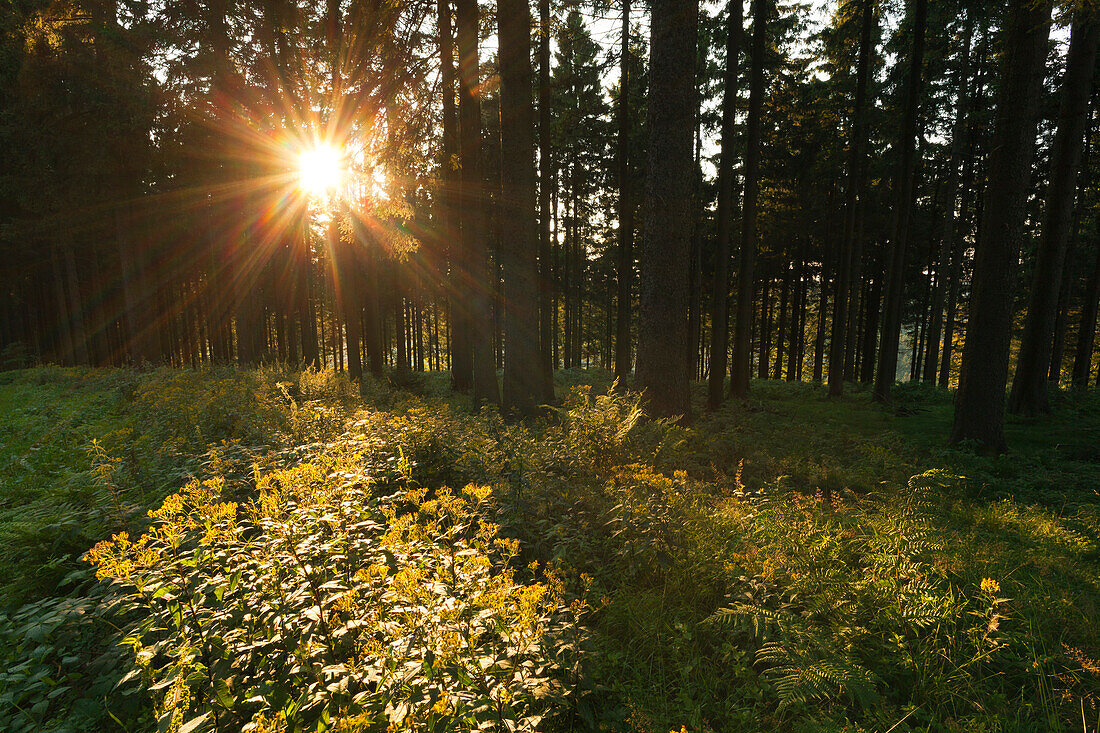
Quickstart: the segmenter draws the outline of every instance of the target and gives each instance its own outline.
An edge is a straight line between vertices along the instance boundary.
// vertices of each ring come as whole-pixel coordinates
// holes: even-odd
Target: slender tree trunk
[[[377,243],[360,228],[360,241],[365,242],[367,291],[365,299],[365,340],[370,372],[376,378],[382,378],[384,366],[385,339],[380,294],[380,256]]]
[[[743,29],[743,0],[729,0],[728,11],[724,89],[722,108],[721,147],[718,175],[717,228],[717,245],[712,298],[712,334],[710,356],[710,373],[708,385],[708,407],[716,410],[724,399],[729,347],[729,299],[730,295],[729,266],[732,249],[733,223],[735,200],[735,166],[734,134],[736,122],[737,92],[741,36]]]
[[[787,372],[786,377],[788,381],[794,381],[800,372],[801,354],[801,346],[803,338],[804,328],[805,298],[806,293],[804,277],[804,245],[800,240],[796,263],[794,290],[792,298],[790,325],[788,326],[789,338]]]
[[[971,61],[970,54],[974,30],[973,10],[967,16],[957,78],[956,113],[953,127],[949,163],[950,167],[946,183],[944,214],[939,252],[936,267],[936,284],[932,295],[931,316],[923,375],[923,381],[930,384],[935,382],[944,315],[945,302],[950,272],[950,261],[956,235],[956,205],[958,201],[960,174],[968,121],[970,96],[969,87]]]
[[[143,300],[139,282],[142,277],[141,267],[138,261],[138,248],[133,247],[131,234],[134,226],[133,205],[127,201],[117,207],[115,212],[116,238],[121,274],[124,308],[124,358],[131,363],[140,364],[147,361],[152,362],[155,358],[146,348],[148,344],[147,333],[151,326],[142,307]]]
[[[60,245],[55,245],[51,250],[51,261],[54,280],[55,303],[57,310],[57,323],[59,335],[57,342],[57,361],[63,364],[72,364],[76,361],[74,351],[73,334],[71,324],[71,308],[65,286],[59,253]]]
[[[844,230],[836,269],[831,336],[829,352],[828,394],[836,398],[843,394],[845,367],[847,324],[851,316],[849,302],[852,292],[852,267],[856,254],[859,211],[867,134],[865,107],[876,23],[875,0],[863,0],[860,41],[856,72],[856,87],[848,151]]]
[[[693,175],[694,82],[699,10],[698,0],[653,0],[651,22],[650,99],[648,110],[649,160],[646,187],[646,220],[643,244],[639,332],[636,375],[638,386],[644,390],[650,414],[660,417],[682,416],[684,420],[691,420],[691,408],[687,356],[687,322]]]
[[[615,376],[623,385],[632,368],[631,331],[631,309],[634,260],[633,247],[633,203],[631,198],[629,146],[630,116],[629,96],[630,88],[629,62],[630,22],[631,0],[623,0],[620,57],[620,85],[617,115],[618,129],[617,154],[619,197],[618,206],[619,230],[619,246],[617,254],[617,300],[615,354]]]
[[[312,256],[307,225],[304,219],[305,214],[303,211],[302,234],[298,246],[298,259],[296,271],[298,276],[298,314],[300,326],[302,347],[302,359],[304,366],[317,368],[321,365],[317,330],[318,324],[314,309],[312,267]]]
[[[882,282],[881,271],[877,271],[870,280],[864,307],[865,321],[861,351],[860,382],[866,384],[873,382],[876,364],[877,342],[880,313],[880,305],[882,294]]]
[[[904,275],[906,252],[909,243],[916,158],[916,141],[921,88],[928,0],[912,0],[913,40],[906,83],[906,99],[898,165],[894,183],[896,196],[893,214],[891,239],[886,266],[886,286],[883,307],[883,317],[873,398],[879,402],[888,402],[896,377],[901,320],[901,310],[904,297]]]
[[[760,316],[757,322],[758,342],[757,377],[763,380],[770,378],[770,371],[771,335],[772,326],[770,293],[771,289],[771,281],[770,276],[761,277],[760,298]]]
[[[988,181],[974,264],[974,278],[959,387],[956,397],[951,442],[974,440],[997,452],[1006,451],[1003,424],[1013,309],[1013,292],[1022,237],[1036,134],[1037,117],[1051,19],[1052,1],[1013,0],[1006,31],[1001,80],[989,160]]]
[[[565,230],[561,253],[562,271],[563,329],[563,363],[565,368],[569,369],[575,366],[572,362],[574,337],[573,332],[574,323],[573,282],[573,259],[572,255],[574,234],[573,222],[575,217],[574,210],[574,200],[571,194],[565,206]],[[569,180],[573,181],[575,177],[571,175]]]
[[[769,16],[773,10],[771,0],[753,0],[753,31],[751,45],[751,58],[752,64],[749,105],[746,134],[745,163],[745,184],[743,208],[741,253],[738,277],[737,305],[730,392],[735,397],[746,398],[750,392],[751,359],[752,309],[755,282],[754,268],[758,237],[758,216],[760,184],[761,123],[765,85],[765,61]]]
[[[329,236],[331,244],[330,252],[334,260],[334,275],[333,282],[336,296],[335,301],[347,331],[348,371],[349,378],[354,381],[362,378],[362,362],[360,358],[361,324],[360,312],[362,300],[359,285],[359,272],[358,249],[353,242],[343,242],[335,217],[330,224]],[[340,215],[347,214],[345,209]]]
[[[790,339],[788,334],[789,328],[788,318],[791,272],[789,263],[784,263],[780,299],[780,307],[777,325],[776,346],[776,356],[773,379],[780,380],[783,376],[783,371],[786,340]]]
[[[699,106],[699,91],[698,79],[696,84],[695,105],[694,180],[691,249],[691,266],[689,282],[689,317],[688,330],[689,334],[687,359],[692,380],[696,379],[699,365],[699,349],[702,315],[702,223],[704,216],[702,200],[702,191],[703,175],[700,162],[701,148],[701,118]]]
[[[827,235],[823,247],[823,251],[820,273],[818,296],[818,322],[815,336],[814,353],[813,381],[819,383],[823,380],[824,370],[826,318],[828,307],[829,257],[833,249],[830,245],[829,237]]]
[[[548,404],[554,402],[553,371],[553,329],[555,300],[553,296],[553,255],[551,241],[551,189],[552,185],[550,79],[550,0],[539,0],[540,28],[538,49],[539,57],[539,211],[540,220],[539,235],[539,294],[541,367],[543,374],[541,385],[544,392],[539,396],[542,402]]]
[[[450,0],[437,0],[437,13],[441,62],[441,83],[443,134],[443,172],[441,204],[443,233],[446,238],[445,247],[450,267],[448,326],[450,333],[448,340],[451,368],[451,386],[454,391],[467,392],[472,388],[472,360],[470,348],[470,316],[467,304],[468,272],[468,239],[462,230],[465,223],[465,213],[473,204],[462,198],[462,174],[460,168],[459,124],[455,101],[454,41]]]
[[[1097,250],[1092,271],[1089,277],[1085,291],[1072,374],[1072,383],[1075,388],[1083,389],[1087,387],[1091,368],[1094,346],[1098,307],[1100,307],[1100,245]]]
[[[71,326],[73,357],[76,364],[90,364],[87,333],[85,322],[85,302],[80,285],[71,233],[62,234],[64,261],[69,308],[69,321]]]
[[[955,232],[950,265],[950,280],[944,324],[943,346],[940,361],[938,385],[946,390],[949,386],[954,346],[956,316],[961,288],[962,267],[966,242],[962,232]],[[963,192],[960,205],[960,211],[957,221],[959,226],[970,227],[970,215],[976,195],[975,190],[975,152],[977,127],[971,123],[967,138]],[[983,75],[984,66],[979,63],[984,59],[987,45],[984,40],[977,57],[979,64],[969,107],[972,115],[983,95],[984,84]],[[983,23],[983,29],[988,30],[987,24]]]
[[[1050,412],[1047,376],[1050,363],[1052,338],[1073,207],[1084,132],[1100,34],[1100,26],[1087,10],[1079,10],[1074,17],[1063,85],[1058,127],[1052,150],[1050,182],[1048,186],[1046,215],[1037,252],[1027,315],[1008,407],[1011,413],[1032,415]]]

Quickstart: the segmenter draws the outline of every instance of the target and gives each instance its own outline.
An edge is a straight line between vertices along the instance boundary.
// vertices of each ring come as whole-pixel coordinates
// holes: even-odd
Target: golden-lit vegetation
[[[492,409],[473,416],[435,375],[410,379],[405,390],[368,380],[363,399],[333,372],[92,372],[31,370],[8,378],[0,399],[37,394],[65,407],[97,447],[69,458],[90,488],[82,514],[104,518],[84,531],[81,549],[58,550],[53,560],[75,570],[66,583],[8,597],[32,601],[0,617],[0,727],[12,731],[70,727],[182,730],[607,730],[635,732],[757,730],[1072,730],[1098,715],[1099,667],[1096,463],[1065,438],[1097,424],[1096,395],[1082,395],[1067,417],[1008,426],[1025,450],[1011,460],[936,446],[951,407],[946,394],[924,387],[900,388],[905,418],[886,413],[859,394],[834,402],[809,385],[756,384],[756,402],[715,412],[690,428],[644,420],[635,397],[607,392],[599,374],[560,373],[564,405],[534,424],[507,423]],[[164,493],[137,494],[134,476],[160,477]],[[19,488],[21,469],[8,441],[10,485]],[[68,511],[58,493],[36,497],[62,515]],[[40,453],[65,449],[46,431]],[[790,428],[808,421],[820,428],[809,433]]]

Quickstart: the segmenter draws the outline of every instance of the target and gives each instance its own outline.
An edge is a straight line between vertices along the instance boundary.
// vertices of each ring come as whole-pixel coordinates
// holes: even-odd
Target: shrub
[[[154,512],[155,526],[136,540],[122,533],[89,553],[101,577],[113,580],[127,605],[146,618],[126,639],[136,655],[131,676],[142,676],[156,700],[156,715],[162,731],[250,727],[256,730],[322,730],[339,723],[343,730],[533,730],[565,692],[553,659],[564,650],[569,611],[562,605],[561,581],[551,572],[540,582],[517,581],[517,542],[502,538],[480,512],[491,499],[490,488],[470,486],[460,492],[375,483],[362,460],[344,451],[337,457],[267,474],[259,480],[259,496],[244,507],[219,500],[219,481],[193,482]]]

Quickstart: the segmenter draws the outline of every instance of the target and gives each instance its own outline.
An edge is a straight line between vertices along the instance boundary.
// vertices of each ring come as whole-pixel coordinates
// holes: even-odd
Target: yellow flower
[[[994,595],[1000,592],[1001,588],[999,582],[989,578],[985,578],[981,581],[980,586],[982,591],[990,595]]]

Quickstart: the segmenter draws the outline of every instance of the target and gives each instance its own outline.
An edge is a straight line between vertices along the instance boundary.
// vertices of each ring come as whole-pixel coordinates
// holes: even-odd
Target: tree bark
[[[872,399],[879,402],[888,402],[896,377],[904,285],[905,259],[909,241],[916,159],[915,149],[922,78],[927,10],[927,0],[912,0],[913,40],[906,83],[906,100],[900,145],[900,155],[894,183],[896,196],[892,224],[892,232],[886,271],[886,286],[883,307],[883,320],[880,337],[878,362]]]
[[[553,293],[553,257],[551,241],[551,192],[552,182],[550,84],[550,17],[549,0],[539,0],[540,25],[539,44],[539,142],[540,146],[539,163],[539,291],[541,368],[543,373],[541,401],[549,405],[555,398],[553,383],[553,311],[555,304]]]
[[[1087,198],[1092,187],[1090,160],[1095,121],[1096,97],[1097,91],[1094,87],[1086,115],[1087,119],[1081,156],[1080,169],[1077,185],[1077,202],[1074,211],[1059,292],[1057,311],[1054,326],[1054,339],[1047,379],[1054,385],[1058,385],[1062,374],[1070,304],[1077,278],[1076,267],[1076,254],[1083,216],[1088,205]]]
[[[1087,387],[1091,369],[1097,319],[1098,306],[1100,306],[1100,245],[1097,250],[1092,271],[1089,277],[1084,298],[1072,374],[1072,383],[1075,388],[1083,389]]]
[[[1013,0],[1006,34],[994,132],[990,152],[987,187],[975,257],[970,312],[951,437],[953,443],[973,439],[991,451],[1002,452],[1007,449],[1003,432],[1004,408],[1013,312],[1013,289],[1022,237],[1035,141],[1038,110],[1052,10],[1052,1]]]
[[[710,356],[710,372],[708,384],[708,407],[716,410],[724,400],[729,348],[729,300],[730,294],[729,265],[732,249],[733,217],[735,204],[734,135],[736,122],[737,90],[741,37],[743,30],[743,0],[730,0],[728,7],[726,54],[721,132],[721,147],[718,175],[717,228],[717,245],[712,298],[712,334]]]
[[[615,376],[622,385],[632,369],[631,330],[630,325],[634,260],[633,247],[633,205],[630,188],[629,142],[630,120],[629,92],[630,88],[629,61],[630,20],[631,0],[623,0],[620,57],[620,84],[617,117],[618,126],[617,153],[619,197],[618,206],[619,232],[619,248],[617,254],[617,296],[615,354]]]
[[[536,183],[534,153],[534,113],[531,96],[533,73],[530,55],[531,16],[528,0],[498,0],[498,28],[499,46],[502,172],[504,196],[500,208],[501,243],[505,302],[504,323],[506,358],[504,366],[503,405],[505,409],[524,416],[534,414],[538,402],[546,393],[539,341],[539,298],[537,260],[538,234],[536,220]]]
[[[466,291],[468,286],[466,238],[463,232],[465,209],[471,205],[461,198],[462,178],[460,157],[459,124],[455,101],[454,38],[449,0],[437,0],[437,19],[441,60],[441,83],[443,134],[443,174],[441,208],[444,213],[443,230],[446,239],[445,248],[450,266],[448,294],[450,305],[448,316],[452,390],[466,392],[472,388],[472,362],[470,348],[470,318],[466,303]]]
[[[752,68],[750,82],[750,93],[746,135],[745,166],[745,183],[742,222],[742,238],[738,277],[737,305],[730,392],[733,397],[747,398],[750,390],[751,362],[752,310],[755,282],[754,269],[758,235],[758,216],[760,183],[761,131],[762,104],[765,91],[765,58],[769,16],[772,10],[771,0],[753,0],[753,28],[751,51]]]
[[[644,390],[650,414],[657,417],[681,416],[685,420],[692,419],[687,358],[687,322],[693,178],[694,79],[699,13],[698,0],[653,0],[651,23],[650,99],[648,111],[649,157],[645,196],[647,213],[643,243],[639,333],[636,374],[638,386]]]
[[[481,112],[478,51],[479,36],[477,0],[455,0],[459,66],[459,115],[460,119],[459,156],[461,165],[462,241],[468,275],[467,305],[473,398],[476,406],[486,402],[500,405],[500,395],[493,361],[488,266],[484,221],[485,200],[481,156]]]

